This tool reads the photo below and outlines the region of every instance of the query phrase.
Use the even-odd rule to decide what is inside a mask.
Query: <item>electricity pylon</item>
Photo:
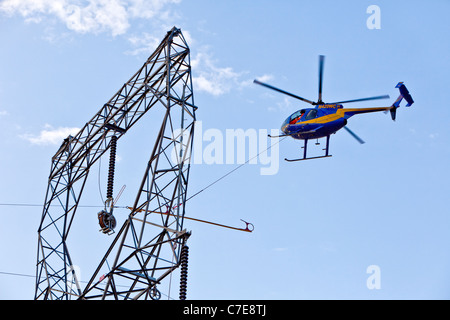
[[[190,62],[190,50],[180,30],[174,27],[166,35],[158,47],[143,65],[76,135],[67,137],[52,159],[47,191],[38,233],[38,246],[36,276],[35,299],[158,299],[161,294],[156,287],[179,266],[183,264],[181,287],[185,290],[187,259],[187,249],[186,242],[190,235],[183,227],[196,109],[194,103]],[[118,231],[114,231],[112,198],[106,200],[105,211],[99,214],[99,221],[105,233],[111,232],[112,243],[88,282],[84,284],[78,279],[68,245],[70,230],[76,214],[91,166],[111,148],[115,150],[117,142],[149,109],[160,108],[162,116],[161,123],[152,152],[130,214]],[[114,179],[114,171],[110,168],[110,179]],[[113,265],[105,266],[109,258]],[[185,299],[185,291],[179,297]]]

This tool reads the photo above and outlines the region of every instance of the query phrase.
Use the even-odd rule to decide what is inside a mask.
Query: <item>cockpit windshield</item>
[[[296,112],[290,116],[290,119],[298,118],[303,112],[304,114],[304,110],[300,110]]]
[[[294,124],[302,117],[306,110],[302,109],[297,111],[290,116],[283,122],[282,127],[286,126],[288,124]]]
[[[303,121],[305,121],[313,119],[317,117],[317,113],[318,113],[317,109],[303,109],[296,112],[286,119],[285,124],[289,123],[292,124],[296,123],[300,118]]]
[[[303,109],[299,110],[294,113],[283,122],[282,127],[282,128],[289,124],[294,124],[300,120],[305,121],[313,119],[317,117],[318,111],[317,109]]]
[[[283,127],[288,124],[292,124],[296,123],[299,118],[305,113],[305,110],[300,110],[294,113],[290,116],[283,122],[282,127]]]
[[[302,110],[300,110],[291,115],[290,119],[290,123],[292,124],[296,122],[304,115],[305,111],[303,108]]]

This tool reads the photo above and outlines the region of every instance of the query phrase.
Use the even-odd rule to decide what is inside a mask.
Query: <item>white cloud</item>
[[[57,145],[62,143],[62,141],[70,135],[74,135],[80,131],[80,128],[71,127],[61,127],[54,129],[50,125],[46,124],[45,129],[41,131],[38,135],[28,134],[21,135],[20,137],[28,141],[33,144],[38,145]]]
[[[292,112],[299,107],[292,103],[293,99],[286,96],[282,96],[273,93],[275,92],[270,90],[262,89],[261,94],[266,100],[275,101],[273,105],[267,107],[267,110],[271,112],[276,112],[287,113]],[[264,83],[270,83],[274,79],[273,75],[265,74],[256,79]],[[282,99],[280,102],[280,97]]]
[[[114,36],[120,35],[126,33],[130,26],[130,20],[137,18],[150,19],[167,16],[167,11],[164,10],[165,6],[172,3],[178,3],[182,0],[89,0],[85,1],[73,0],[5,0],[0,3],[0,11],[10,15],[18,14],[25,18],[27,22],[39,23],[47,17],[56,18],[65,24],[68,29],[80,33],[94,33],[109,32]]]
[[[9,15],[21,15],[28,23],[41,23],[48,19],[60,21],[70,30],[77,33],[97,33],[107,32],[114,36],[125,34],[129,29],[133,19],[139,19],[152,20],[153,29],[152,33],[145,32],[139,35],[131,35],[128,39],[134,48],[125,52],[132,55],[151,54],[161,41],[161,34],[172,28],[166,24],[169,20],[173,21],[176,16],[170,9],[169,4],[178,4],[182,0],[2,0],[0,4],[0,12]],[[194,87],[196,91],[203,91],[218,96],[227,93],[234,88],[241,88],[250,85],[252,80],[242,80],[243,73],[236,72],[230,67],[220,67],[205,50],[199,52],[191,62],[194,71],[193,76]],[[194,41],[188,31],[182,30],[187,42],[191,45]],[[54,34],[46,37],[50,41],[55,38]],[[160,32],[153,31],[155,28],[164,30]]]
[[[160,23],[159,25],[155,25],[151,28],[153,33],[143,32],[139,34],[134,34],[128,37],[128,41],[129,41],[133,48],[124,52],[129,55],[144,55],[147,57],[157,48],[165,34],[175,26],[172,24]],[[195,41],[188,30],[182,30],[183,37],[184,37],[189,47],[195,46]]]
[[[246,72],[237,72],[231,67],[222,67],[217,60],[213,59],[213,55],[209,51],[208,46],[197,46],[197,41],[193,38],[188,30],[182,30],[183,35],[187,43],[190,48],[196,47],[194,53],[191,49],[191,61],[193,87],[196,92],[202,91],[215,96],[219,96],[227,93],[234,89],[241,89],[253,85],[253,79],[242,79]],[[161,34],[163,34],[163,29],[166,31],[171,28],[165,25],[156,37],[156,32],[130,36],[128,40],[134,48],[126,52],[126,54],[134,55],[138,55],[142,54],[147,56],[154,51],[161,41]],[[270,76],[263,76],[264,79],[270,79]]]
[[[292,111],[292,99],[290,99],[287,97],[283,97],[283,100],[280,102],[276,102],[276,108],[274,107],[269,107],[268,110],[271,111],[280,111],[284,113],[286,113]]]
[[[253,80],[242,80],[243,72],[236,72],[230,67],[221,67],[218,62],[212,58],[212,54],[209,53],[207,46],[201,46],[196,53],[191,53],[192,80],[195,92],[200,91],[206,92],[215,96],[219,96],[229,92],[232,88],[241,88],[245,86],[249,86]],[[130,36],[128,40],[134,48],[125,53],[132,55],[148,55],[154,51],[161,41],[161,34],[164,34],[162,29],[158,36],[155,36],[156,32]],[[186,41],[191,49],[198,42],[193,38],[188,30],[181,30]],[[162,28],[167,31],[171,27],[165,26]]]
[[[92,33],[96,34],[105,32],[115,36],[126,34],[134,19],[144,19],[152,22],[152,33],[146,32],[140,34],[127,36],[133,48],[125,53],[133,55],[151,54],[160,42],[162,34],[173,27],[169,22],[178,19],[169,5],[179,3],[183,0],[4,0],[0,2],[0,12],[9,15],[21,15],[28,23],[40,23],[49,19],[54,23],[55,20],[64,23],[68,30],[81,34]],[[217,96],[227,93],[234,88],[242,88],[251,85],[253,79],[242,80],[243,72],[236,72],[232,67],[221,67],[203,47],[191,62],[194,71],[193,76],[194,87],[196,91],[202,91]],[[190,46],[194,41],[189,32],[183,29],[183,34]],[[50,35],[45,38],[50,40],[59,38],[54,35]]]
[[[155,36],[155,35],[145,32],[137,37],[136,35],[129,37],[128,40],[135,49],[129,50],[124,53],[132,55],[138,55],[142,54],[149,55],[157,48],[161,41],[161,36],[159,37]]]
[[[8,112],[4,110],[0,110],[0,117],[9,115],[9,113]]]
[[[439,137],[439,133],[430,133],[429,136],[430,139],[435,139]]]
[[[227,93],[234,87],[240,87],[246,84],[248,81],[242,81],[241,78],[244,74],[235,71],[230,67],[221,67],[217,66],[217,62],[213,60],[209,54],[205,52],[199,52],[193,60],[191,60],[191,64],[193,71],[193,83],[195,91],[203,91],[211,94],[217,96]]]
[[[271,75],[266,74],[264,75],[263,75],[259,77],[257,77],[257,80],[261,82],[267,82],[272,80],[273,78],[273,76]]]

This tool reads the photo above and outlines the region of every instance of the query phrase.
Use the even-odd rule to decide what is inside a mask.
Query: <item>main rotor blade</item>
[[[290,93],[272,86],[261,82],[255,79],[254,82],[255,83],[263,86],[276,91],[287,95],[300,100],[306,102],[310,104],[315,105],[315,103],[314,102],[296,95]]]
[[[354,102],[367,101],[371,100],[386,99],[390,98],[389,95],[384,95],[382,96],[377,96],[366,98],[357,99],[351,100],[342,101],[330,103],[331,104],[341,104]]]
[[[323,75],[323,71],[325,56],[321,55],[319,57],[319,81],[318,98],[318,103],[321,103],[322,101],[322,89]]]
[[[358,136],[346,126],[344,126],[344,129],[348,130],[346,131],[348,132],[361,144],[362,144],[366,143]]]

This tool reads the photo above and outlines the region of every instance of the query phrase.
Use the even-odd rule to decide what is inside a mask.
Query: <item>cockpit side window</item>
[[[317,109],[311,109],[307,114],[305,118],[305,120],[310,120],[316,118],[317,114]]]

